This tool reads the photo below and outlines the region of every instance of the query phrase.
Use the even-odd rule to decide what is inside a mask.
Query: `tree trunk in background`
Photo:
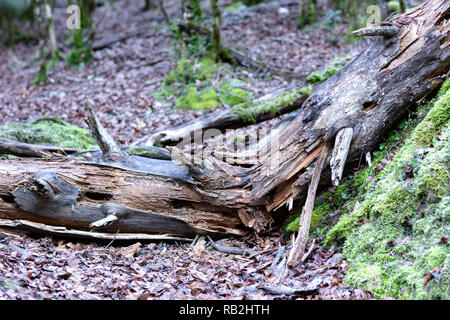
[[[299,0],[299,13],[297,25],[298,28],[302,28],[305,26],[316,22],[317,14],[317,0]]]
[[[212,12],[213,22],[212,43],[211,43],[213,55],[214,55],[216,61],[220,61],[221,45],[221,38],[220,34],[221,24],[221,15],[220,10],[217,3],[217,0],[210,0],[210,4]]]
[[[336,134],[349,127],[352,137],[348,148],[347,165],[357,163],[363,154],[374,149],[382,138],[415,104],[437,88],[449,74],[450,66],[449,29],[450,2],[445,0],[430,0],[393,20],[364,30],[360,30],[358,34],[377,35],[371,45],[342,70],[322,84],[317,86],[303,104],[301,112],[273,139],[261,147],[257,155],[257,163],[251,168],[230,165],[208,154],[191,156],[174,147],[169,148],[175,162],[143,159],[122,153],[111,156],[106,149],[104,158],[96,161],[87,161],[75,158],[0,160],[0,218],[3,224],[24,224],[22,220],[57,226],[88,230],[94,226],[103,232],[162,233],[186,236],[209,233],[244,234],[249,231],[260,232],[269,229],[274,218],[273,211],[302,198],[307,188],[318,157],[326,145],[334,145]],[[328,156],[324,161],[324,169],[321,175],[322,184],[331,184],[330,167],[335,168]]]

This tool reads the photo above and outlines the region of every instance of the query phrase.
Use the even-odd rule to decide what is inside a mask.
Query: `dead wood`
[[[302,103],[306,100],[308,96],[300,92],[288,103],[278,105],[276,109],[261,107],[273,101],[297,87],[301,87],[301,83],[296,83],[295,85],[270,93],[255,99],[244,108],[240,105],[216,112],[176,127],[153,133],[133,143],[133,145],[144,146],[150,147],[156,144],[165,145],[175,145],[184,140],[190,141],[194,143],[199,143],[195,136],[199,134],[202,135],[206,130],[213,129],[223,133],[228,129],[234,129],[243,127],[250,124],[259,123],[296,110],[301,107]]]
[[[287,204],[292,208],[293,200],[302,200],[310,185],[311,194],[305,207],[311,209],[318,179],[325,185],[331,184],[331,163],[339,174],[342,164],[333,163],[323,154],[335,144],[347,149],[346,144],[335,143],[337,132],[350,127],[353,132],[346,157],[337,156],[347,167],[358,162],[361,156],[374,149],[385,134],[405,116],[410,108],[440,86],[450,71],[449,20],[450,2],[443,0],[430,0],[392,20],[401,29],[395,37],[376,36],[370,46],[339,72],[325,82],[317,86],[303,104],[301,110],[291,122],[257,149],[257,162],[250,168],[230,164],[207,154],[188,154],[175,147],[169,148],[173,161],[150,159],[132,155],[111,144],[107,136],[96,123],[92,113],[90,131],[98,134],[97,140],[103,152],[100,159],[57,158],[45,159],[0,159],[0,219],[18,227],[38,223],[50,229],[89,235],[90,226],[96,227],[96,234],[149,234],[182,237],[192,237],[197,234],[230,234],[241,235],[271,229],[274,217],[284,217],[279,212],[274,216],[273,211]],[[306,229],[307,222],[301,226]]]

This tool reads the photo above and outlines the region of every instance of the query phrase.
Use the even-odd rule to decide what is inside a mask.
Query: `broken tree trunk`
[[[339,178],[343,163],[355,163],[367,152],[375,148],[384,134],[406,115],[408,109],[438,87],[448,75],[450,67],[449,30],[450,1],[442,0],[430,0],[391,21],[400,30],[394,35],[377,35],[372,44],[341,71],[316,88],[303,104],[301,112],[276,135],[272,135],[257,154],[257,163],[250,168],[231,165],[215,158],[210,154],[187,154],[174,147],[169,148],[173,161],[155,160],[130,155],[114,147],[101,145],[104,157],[88,161],[76,158],[0,160],[0,219],[21,222],[13,225],[26,225],[24,221],[62,227],[85,231],[95,228],[95,232],[162,234],[185,236],[220,233],[242,235],[252,230],[259,232],[270,228],[273,211],[304,195],[321,152],[326,145],[336,146],[343,149],[328,153],[319,176],[327,184],[331,183],[331,172],[333,167],[335,180]],[[101,136],[97,141],[108,141],[105,131],[90,129]],[[335,142],[336,133],[343,131],[344,140]]]

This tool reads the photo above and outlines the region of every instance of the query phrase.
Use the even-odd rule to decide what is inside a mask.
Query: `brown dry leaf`
[[[426,273],[424,277],[423,282],[424,286],[426,286],[429,281],[443,270],[442,269],[441,267],[437,267],[432,270]]]
[[[139,242],[136,243],[127,247],[120,248],[119,252],[119,256],[120,255],[126,258],[129,258],[133,256],[139,252],[140,251],[141,243]]]
[[[206,240],[204,239],[200,239],[195,245],[192,249],[193,254],[196,256],[201,256],[205,251]]]
[[[191,272],[193,276],[207,283],[210,282],[210,281],[212,277],[210,276],[208,276],[204,274],[203,273],[196,270],[192,270]]]

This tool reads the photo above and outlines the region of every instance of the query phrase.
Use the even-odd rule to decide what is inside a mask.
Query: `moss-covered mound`
[[[379,177],[365,187],[366,194],[358,209],[343,216],[326,237],[328,243],[343,241],[343,253],[350,265],[345,278],[348,284],[368,289],[378,297],[391,296],[402,299],[449,299],[450,252],[448,242],[450,215],[450,94],[448,79],[440,95],[422,122],[416,127],[392,161],[380,172]]]
[[[45,145],[47,144],[59,147],[83,149],[98,149],[95,140],[87,130],[67,123],[55,117],[44,117],[31,122],[20,122],[10,123],[0,126],[0,137],[27,143]]]
[[[380,150],[375,152],[372,165],[362,169],[349,177],[334,190],[323,193],[316,201],[311,223],[311,236],[325,238],[325,244],[342,246],[344,257],[350,266],[346,273],[347,284],[370,290],[378,299],[389,296],[401,299],[450,299],[450,252],[448,242],[450,214],[450,80],[447,80],[434,100],[420,106],[417,112],[421,117],[408,119],[399,125],[380,146]],[[287,221],[284,229],[289,232],[298,230],[298,216]]]
[[[179,60],[176,68],[170,71],[163,82],[162,90],[154,95],[157,99],[164,101],[166,99],[170,101],[173,97],[177,97],[175,103],[178,108],[198,110],[217,108],[224,104],[232,106],[249,101],[253,96],[252,92],[242,89],[242,82],[237,79],[231,79],[214,82],[210,79],[216,79],[218,74],[223,74],[229,72],[230,65],[216,63],[216,62],[207,56],[201,58],[188,57],[184,57]]]

